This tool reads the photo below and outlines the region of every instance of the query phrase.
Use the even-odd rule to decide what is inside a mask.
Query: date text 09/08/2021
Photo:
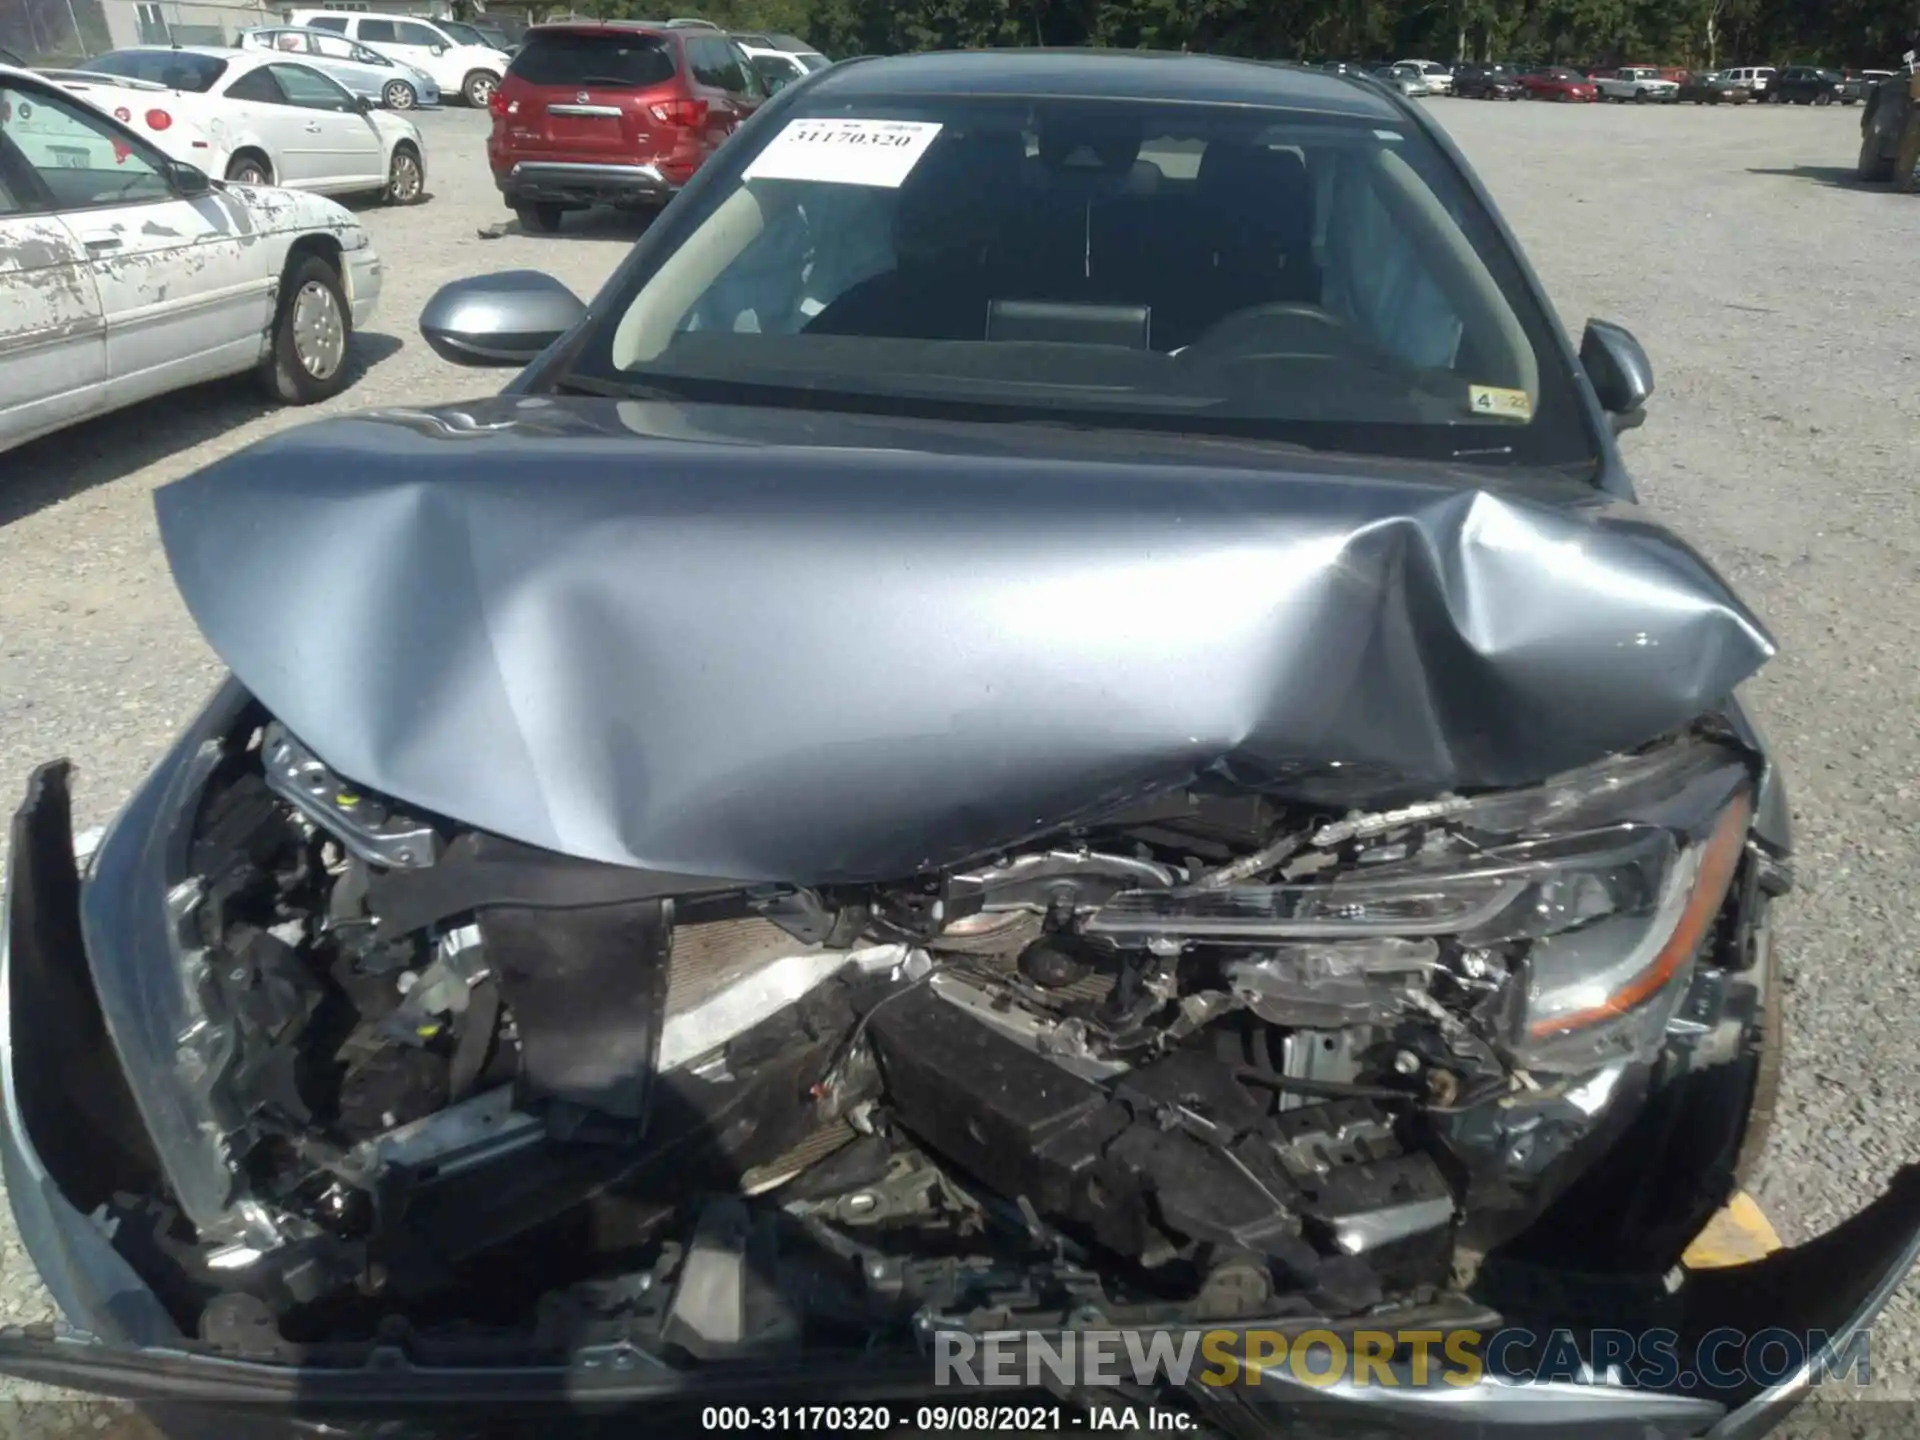
[[[1023,1432],[1056,1433],[1064,1429],[1109,1430],[1132,1433],[1140,1430],[1178,1432],[1196,1428],[1198,1421],[1186,1411],[1137,1405],[1095,1405],[1084,1410],[1060,1406],[968,1404],[931,1404],[898,1411],[884,1405],[791,1405],[706,1407],[702,1413],[702,1429],[712,1432],[879,1432],[909,1425],[917,1432],[1018,1433]]]

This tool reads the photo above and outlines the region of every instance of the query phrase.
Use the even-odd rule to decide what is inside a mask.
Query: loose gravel
[[[1858,109],[1586,107],[1429,101],[1494,193],[1574,335],[1589,315],[1627,324],[1652,353],[1660,386],[1646,426],[1623,442],[1649,507],[1700,545],[1772,627],[1782,652],[1749,689],[1788,771],[1801,859],[1782,938],[1789,969],[1789,1057],[1782,1111],[1756,1195],[1789,1243],[1814,1234],[1870,1199],[1898,1166],[1920,1157],[1920,916],[1914,912],[1920,849],[1920,311],[1911,271],[1920,247],[1920,201],[1852,183]],[[216,458],[317,414],[485,395],[505,378],[441,363],[413,329],[421,304],[447,279],[501,268],[543,268],[590,296],[632,242],[638,223],[610,215],[571,217],[560,237],[523,237],[506,219],[484,167],[485,116],[452,108],[418,116],[429,147],[429,202],[411,210],[369,208],[363,216],[387,265],[381,312],[356,341],[361,372],[348,392],[313,411],[266,410],[242,382],[163,399],[0,457],[0,779],[16,788],[39,760],[66,753],[78,762],[77,825],[103,823],[219,676],[169,583],[153,525],[150,492]],[[139,1432],[113,1405],[58,1402],[50,1392],[0,1381],[0,1396],[39,1401],[0,1419],[0,1434]],[[1874,1379],[1908,1389],[1920,1370],[1920,1317],[1911,1285],[1894,1301],[1873,1339]],[[0,1325],[52,1317],[50,1306],[0,1206]],[[1796,1421],[1795,1434],[1912,1433],[1914,1407],[1853,1404]]]

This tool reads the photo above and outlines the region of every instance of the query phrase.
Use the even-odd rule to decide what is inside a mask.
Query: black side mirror
[[[1644,407],[1655,391],[1651,361],[1638,341],[1625,328],[1601,320],[1588,320],[1578,355],[1601,406],[1608,413],[1616,434],[1645,423]]]
[[[212,192],[212,182],[207,173],[192,165],[178,161],[169,161],[166,168],[166,178],[173,192],[181,198],[191,199],[204,196]]]
[[[354,100],[354,107],[361,114],[370,114],[376,107],[372,99],[364,95],[355,95]]]
[[[563,284],[540,271],[518,270],[452,281],[434,294],[421,312],[420,332],[434,352],[452,363],[474,367],[523,366],[537,357],[583,318],[587,307]]]

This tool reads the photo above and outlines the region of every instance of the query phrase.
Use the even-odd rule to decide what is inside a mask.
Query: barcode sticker
[[[907,178],[943,127],[940,123],[850,119],[794,120],[755,157],[743,174],[743,180],[776,179],[814,181],[897,189]]]

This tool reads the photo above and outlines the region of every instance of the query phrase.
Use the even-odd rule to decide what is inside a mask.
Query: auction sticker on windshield
[[[942,129],[941,123],[832,118],[794,120],[759,153],[743,173],[743,180],[768,179],[802,180],[898,189]]]
[[[1475,413],[1529,421],[1532,416],[1532,399],[1525,390],[1474,385],[1469,387],[1469,408]]]

